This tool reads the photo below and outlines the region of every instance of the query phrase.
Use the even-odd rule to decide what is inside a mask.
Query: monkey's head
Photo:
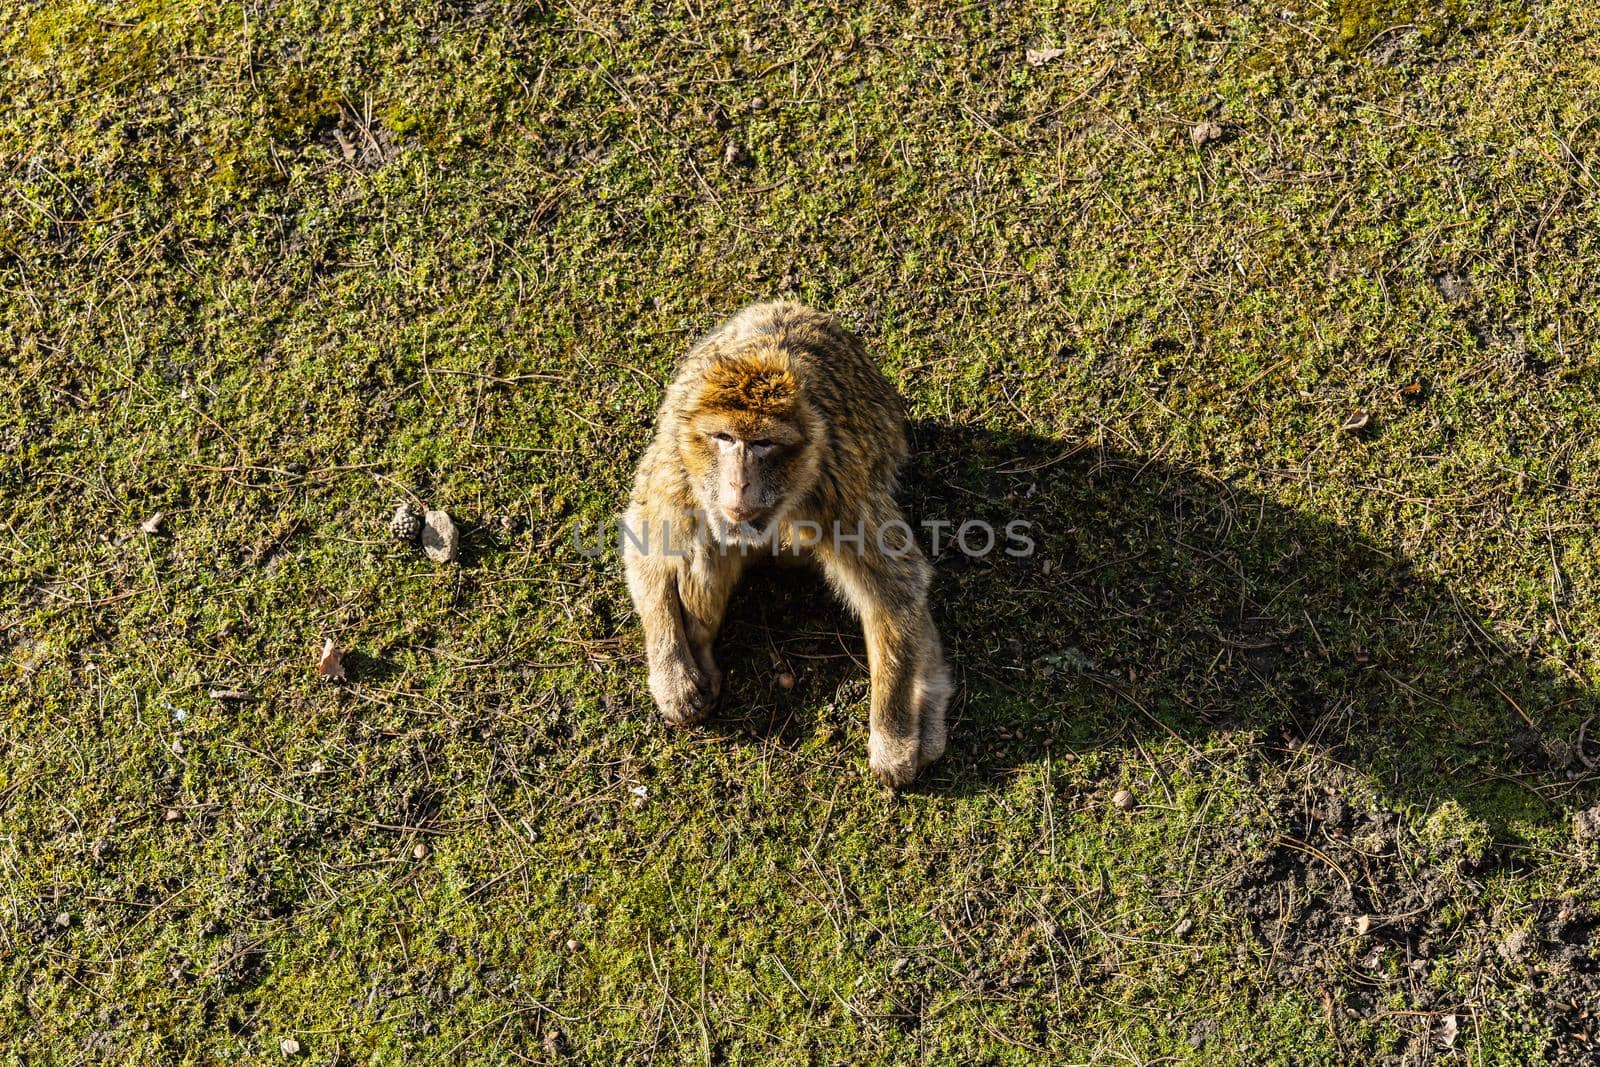
[[[817,481],[823,422],[806,399],[792,362],[779,348],[757,341],[710,364],[684,416],[678,447],[713,535],[722,543],[760,545],[772,535],[778,522]]]

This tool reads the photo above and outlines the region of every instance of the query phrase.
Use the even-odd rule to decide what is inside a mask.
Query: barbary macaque
[[[951,679],[926,599],[932,572],[892,496],[897,472],[908,455],[902,400],[859,342],[832,317],[791,302],[750,305],[693,346],[681,362],[660,409],[655,436],[640,464],[621,533],[628,585],[643,626],[651,692],[666,722],[683,727],[703,720],[717,702],[723,680],[712,651],[731,591],[747,565],[765,556],[809,559],[863,622],[871,677],[869,767],[879,782],[903,786],[944,752]]]

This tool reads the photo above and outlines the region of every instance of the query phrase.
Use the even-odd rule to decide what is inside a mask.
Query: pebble
[[[430,847],[425,843],[419,842],[413,848],[412,853],[414,858],[418,860],[426,859],[430,853]]]
[[[1202,146],[1218,139],[1223,135],[1223,129],[1219,124],[1211,120],[1205,120],[1192,127],[1190,134],[1192,143],[1197,146]]]
[[[1574,815],[1573,828],[1575,838],[1581,843],[1600,842],[1600,803],[1592,807]]]
[[[1126,812],[1134,808],[1136,804],[1136,800],[1133,794],[1128,789],[1120,789],[1112,796],[1112,803],[1118,810]]]
[[[301,1050],[300,1042],[293,1038],[283,1038],[280,1042],[280,1050],[283,1055],[289,1057],[297,1055]]]
[[[450,563],[457,559],[459,548],[459,535],[456,527],[449,515],[441,510],[429,510],[424,515],[421,541],[424,551],[430,559],[437,563]]]

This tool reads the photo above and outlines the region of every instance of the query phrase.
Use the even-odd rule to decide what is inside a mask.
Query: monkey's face
[[[813,447],[796,424],[780,418],[744,416],[731,412],[696,419],[689,430],[692,437],[686,461],[696,484],[697,495],[713,536],[723,544],[758,546],[770,540],[780,519],[791,513],[794,502],[814,481]]]
[[[761,545],[771,538],[781,519],[792,512],[795,502],[814,485],[818,476],[818,443],[822,438],[821,420],[804,399],[792,362],[768,343],[759,342],[707,366],[679,427],[678,449],[713,538],[726,545]]]

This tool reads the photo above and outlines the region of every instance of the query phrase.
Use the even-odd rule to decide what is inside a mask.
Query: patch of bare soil
[[[1497,864],[1516,862],[1512,856],[1443,835],[1422,841],[1395,812],[1358,806],[1349,798],[1364,795],[1336,764],[1325,764],[1305,793],[1267,797],[1257,823],[1230,831],[1220,846],[1240,859],[1223,891],[1230,911],[1245,922],[1267,949],[1267,967],[1274,976],[1305,990],[1324,1004],[1329,1023],[1348,1052],[1360,1047],[1372,1031],[1362,1021],[1398,1025],[1408,1036],[1404,1050],[1388,1050],[1409,1063],[1430,1063],[1463,1043],[1469,1028],[1495,1021],[1542,1045],[1539,1063],[1600,1064],[1600,907],[1584,899],[1541,899],[1529,909],[1494,913],[1480,909],[1484,879]]]

